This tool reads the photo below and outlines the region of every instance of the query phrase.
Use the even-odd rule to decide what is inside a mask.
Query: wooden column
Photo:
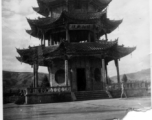
[[[106,60],[102,59],[102,70],[101,68],[102,74],[101,72],[102,76],[103,84],[103,88],[105,88],[105,83],[106,85],[105,80],[105,61]]]
[[[69,60],[65,59],[65,85],[68,86],[68,82],[69,74],[68,65],[68,61]]]
[[[52,76],[52,70],[51,66],[48,67],[49,77],[50,87],[53,87],[53,82],[52,79],[53,81]]]
[[[86,64],[86,90],[91,90],[91,84],[90,73],[91,75],[90,68],[90,64],[88,60],[87,59],[85,60]]]
[[[51,46],[52,42],[51,34],[48,40],[48,46]]]
[[[41,45],[43,45],[43,39],[41,39]]]
[[[105,65],[106,77],[106,83],[109,84],[108,78],[107,65]]]
[[[51,9],[50,13],[51,11],[51,18],[55,17],[53,15],[53,11]]]
[[[36,63],[34,63],[33,67],[34,79],[33,84],[33,88],[37,88],[38,86],[38,64]]]
[[[70,42],[68,41],[70,41],[69,38],[69,25],[67,23],[66,28],[66,41]]]
[[[50,40],[48,40],[48,46],[51,46]]]
[[[35,79],[36,81],[35,74],[36,74],[35,69],[35,64],[33,64],[33,77],[34,75],[33,84],[33,88],[35,88]]]
[[[117,77],[118,83],[120,83],[120,79],[119,70],[119,66],[118,59],[115,60],[115,64],[117,71]]]
[[[35,86],[37,89],[38,85],[38,64],[36,62],[35,67]]]

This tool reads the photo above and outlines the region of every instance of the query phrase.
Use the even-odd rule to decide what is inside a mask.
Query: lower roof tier
[[[63,42],[59,45],[57,46],[50,46],[46,47],[42,46],[30,47],[27,49],[17,49],[17,51],[20,55],[21,56],[16,58],[21,62],[23,62],[32,65],[36,62],[41,66],[47,66],[47,63],[57,58],[65,59],[67,58],[69,59],[75,57],[97,57],[106,59],[107,62],[117,59],[119,59],[133,52],[136,48],[137,47],[126,47],[118,45],[117,40],[113,41],[108,41],[102,40],[104,41],[96,42],[79,43],[75,43]]]

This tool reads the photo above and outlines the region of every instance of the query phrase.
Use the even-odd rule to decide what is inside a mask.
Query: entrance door
[[[85,91],[86,89],[86,79],[85,68],[81,68],[77,69],[77,90],[80,91]]]

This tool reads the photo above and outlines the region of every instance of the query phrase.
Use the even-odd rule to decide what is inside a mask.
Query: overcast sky
[[[125,46],[129,46],[131,47],[136,46],[137,48],[132,54],[125,57],[121,59],[119,63],[120,69],[120,74],[129,73],[139,71],[150,67],[149,61],[150,51],[150,38],[149,25],[150,27],[149,20],[149,0],[112,0],[108,7],[108,17],[111,19],[123,19],[123,21],[121,25],[115,31],[110,34],[108,34],[108,39],[113,40],[119,38],[118,44],[119,42],[120,46],[122,44]],[[31,46],[40,44],[39,40],[33,37],[30,37],[25,31],[26,29],[30,29],[30,28],[27,22],[26,17],[29,18],[37,18],[39,15],[34,11],[33,11],[32,7],[37,7],[37,0],[2,0],[2,54],[3,70],[15,71],[24,72],[32,72],[33,70],[30,65],[25,64],[23,63],[21,64],[15,57],[20,55],[16,52],[16,48],[26,48],[30,45]],[[108,66],[108,70],[109,76],[117,75],[116,74],[116,69],[113,61],[111,62],[110,62]],[[42,68],[42,66],[39,70],[39,72],[47,72],[47,68]]]

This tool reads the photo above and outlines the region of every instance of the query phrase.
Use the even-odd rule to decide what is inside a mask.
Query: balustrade
[[[43,94],[56,93],[61,93],[70,92],[71,91],[71,87],[69,86],[59,86],[61,87],[57,87],[43,88],[27,88],[26,91],[26,95],[29,94]]]
[[[150,83],[151,82],[128,82],[130,83],[125,83],[124,86],[125,89],[144,89],[145,88],[150,89],[151,88]],[[121,85],[117,83],[112,83],[114,84],[108,85],[108,89],[111,90],[116,90],[121,89]]]

